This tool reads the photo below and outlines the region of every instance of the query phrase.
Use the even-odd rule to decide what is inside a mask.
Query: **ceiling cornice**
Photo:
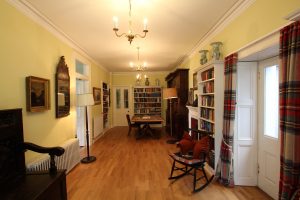
[[[160,75],[165,73],[167,74],[171,72],[169,71],[154,71],[150,72],[144,71],[142,73],[149,75],[156,75],[156,74]],[[135,75],[135,74],[140,72],[135,71],[131,71],[133,72],[111,72],[112,75]]]
[[[78,53],[92,61],[92,62],[96,64],[102,69],[107,72],[109,72],[107,69],[94,59],[90,56],[88,55],[87,51],[78,44],[73,40],[65,33],[53,23],[45,16],[36,9],[29,3],[25,0],[6,0],[7,2],[25,15],[44,28],[55,36],[63,42],[71,47],[78,52]]]
[[[200,39],[192,50],[188,53],[186,57],[178,63],[178,66],[183,63],[187,60],[192,58],[199,50],[209,43],[212,39],[214,37],[218,34],[230,23],[235,19],[244,11],[251,5],[256,1],[254,0],[247,0],[243,1],[239,0],[228,12],[226,12],[220,20]]]

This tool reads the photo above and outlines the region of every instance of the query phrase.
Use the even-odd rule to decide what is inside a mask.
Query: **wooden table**
[[[146,135],[147,134],[152,135],[150,136],[154,137],[153,133],[153,129],[151,129],[150,124],[159,124],[163,123],[164,120],[163,119],[161,116],[138,116],[136,115],[132,117],[131,122],[135,122],[133,123],[139,124],[139,128],[138,132],[137,139],[139,139]]]

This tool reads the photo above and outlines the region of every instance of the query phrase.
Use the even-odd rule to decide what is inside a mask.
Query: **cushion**
[[[184,134],[182,139],[186,139],[192,141],[193,139],[192,138],[187,131],[184,131]]]
[[[182,154],[187,154],[188,152],[193,150],[195,143],[193,140],[185,139],[186,138],[182,139],[183,140],[179,141],[178,145]]]
[[[209,137],[207,136],[205,136],[195,143],[193,150],[193,158],[195,159],[199,159],[200,157],[200,153],[203,152],[207,153],[209,151],[210,141]]]

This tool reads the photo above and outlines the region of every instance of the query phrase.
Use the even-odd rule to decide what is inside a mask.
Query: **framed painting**
[[[99,88],[93,87],[93,94],[95,105],[97,105],[101,104],[101,88]]]
[[[26,101],[27,111],[32,112],[40,112],[51,109],[50,108],[50,80],[48,79],[41,78],[32,76],[28,76],[27,78],[26,76]]]
[[[198,87],[197,86],[198,82],[197,84],[197,72],[193,74],[193,89],[196,90],[197,90]]]

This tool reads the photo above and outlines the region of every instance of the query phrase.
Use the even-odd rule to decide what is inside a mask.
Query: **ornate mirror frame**
[[[57,66],[55,85],[55,92],[56,112],[56,118],[59,118],[67,116],[70,114],[70,80],[69,71],[67,65],[66,65],[64,56],[61,56],[59,62]]]

